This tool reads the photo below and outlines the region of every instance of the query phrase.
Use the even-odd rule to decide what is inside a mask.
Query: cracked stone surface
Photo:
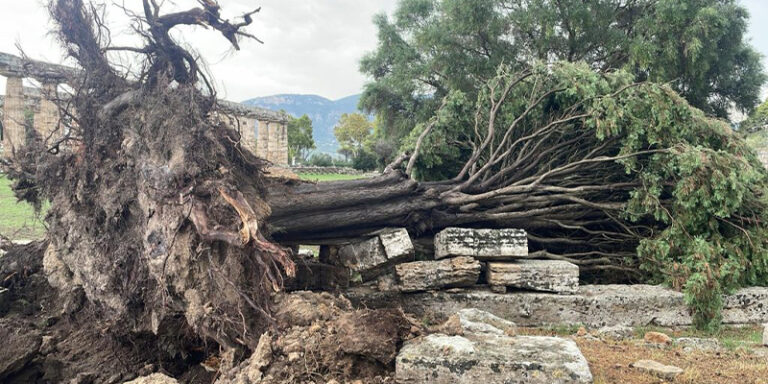
[[[574,264],[565,261],[553,260],[521,260],[510,262],[488,262],[488,284],[497,287],[510,287],[549,292],[572,294],[578,292],[579,282],[579,268]]]
[[[487,335],[475,335],[468,337],[433,334],[406,343],[398,355],[396,362],[396,379],[398,383],[407,384],[423,383],[444,384],[506,384],[519,383],[542,384],[588,383],[594,382],[587,362],[574,341],[553,337],[522,336],[514,337]]]
[[[434,241],[435,245],[435,258],[439,259],[457,256],[471,256],[480,260],[504,260],[517,258],[528,254],[527,239],[526,231],[519,229],[478,229],[449,227],[436,234]]]
[[[601,327],[619,324],[631,327],[653,325],[665,327],[690,326],[692,321],[682,293],[661,286],[649,285],[584,285],[574,295],[564,295],[535,292],[513,292],[502,294],[491,292],[487,287],[477,287],[447,291],[420,292],[416,293],[376,292],[366,289],[348,289],[346,296],[356,305],[365,305],[371,308],[379,308],[389,306],[401,306],[417,316],[430,315],[441,321],[466,308],[479,308],[524,327],[546,326],[551,324],[582,325],[597,329]],[[768,322],[768,287],[752,287],[738,290],[732,294],[724,297],[723,324],[760,324]]]

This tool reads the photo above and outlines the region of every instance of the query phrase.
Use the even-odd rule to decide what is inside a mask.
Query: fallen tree
[[[503,68],[475,101],[456,91],[448,95],[437,115],[427,125],[415,128],[410,149],[375,179],[317,184],[263,177],[266,163],[241,147],[239,131],[217,106],[215,92],[200,68],[197,57],[175,42],[170,31],[181,25],[202,25],[220,32],[237,48],[237,37],[253,37],[241,30],[251,22],[251,12],[235,23],[223,19],[215,1],[201,0],[199,8],[164,15],[153,0],[144,0],[134,28],[146,42],[142,47],[112,47],[98,8],[76,0],[54,0],[50,7],[62,43],[83,70],[70,100],[62,108],[61,138],[52,142],[40,138],[19,151],[9,170],[18,197],[36,203],[51,201],[48,219],[50,245],[44,262],[51,282],[64,291],[80,286],[110,327],[123,331],[162,330],[181,316],[196,333],[226,348],[256,348],[260,331],[272,321],[269,297],[295,269],[286,245],[334,243],[387,226],[406,226],[414,236],[427,236],[449,226],[519,227],[528,230],[533,256],[569,260],[579,265],[585,273],[606,271],[632,279],[658,279],[687,290],[703,325],[717,321],[719,292],[744,284],[767,281],[763,190],[767,181],[753,153],[722,122],[705,117],[664,85],[635,84],[631,76],[621,72],[599,75],[583,64],[538,64],[517,72]],[[109,51],[131,52],[141,64],[139,73],[126,73],[110,60]],[[455,170],[455,176],[428,181],[438,167],[441,174]],[[455,164],[439,163],[450,158],[463,159]]]
[[[475,101],[456,91],[445,98],[439,112],[427,125],[414,128],[407,155],[401,157],[376,179],[288,187],[284,190],[271,188],[267,198],[273,212],[268,221],[275,238],[283,242],[321,243],[387,226],[407,226],[412,234],[432,234],[447,226],[503,227],[526,228],[532,257],[565,260],[579,265],[583,278],[594,275],[608,280],[665,282],[686,292],[701,327],[718,324],[721,294],[739,286],[765,283],[767,276],[765,209],[766,173],[752,152],[726,122],[705,116],[664,85],[634,82],[632,76],[622,72],[599,74],[584,64],[560,63],[535,65],[520,71],[510,71],[504,66]],[[413,179],[436,177],[435,181],[417,182]],[[403,171],[394,170],[407,161]]]

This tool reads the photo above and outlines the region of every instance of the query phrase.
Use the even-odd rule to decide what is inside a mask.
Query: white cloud
[[[243,42],[241,52],[234,52],[223,38],[210,31],[186,28],[179,33],[183,39],[198,49],[207,61],[222,96],[237,101],[252,97],[283,93],[311,93],[335,99],[360,92],[366,79],[358,71],[359,58],[376,47],[376,29],[371,21],[374,14],[381,12],[392,13],[398,0],[219,0],[226,14],[233,16],[259,6],[263,7],[249,30],[266,42],[264,46],[252,41]],[[51,25],[42,0],[0,0],[0,51],[15,53],[17,41],[31,57],[56,62],[62,61],[63,53],[49,32]],[[763,61],[768,65],[768,24],[761,21],[768,19],[768,0],[739,0],[751,13],[749,36],[755,48],[767,58]],[[111,20],[119,26],[114,31],[115,40],[127,39],[129,34],[125,32],[128,20],[114,7],[110,12]],[[194,0],[175,0],[177,8],[195,4]],[[0,90],[4,89],[5,80],[0,76]],[[128,0],[125,4],[139,4],[139,0]]]
[[[253,97],[284,93],[300,93],[317,94],[334,99],[361,92],[365,79],[357,70],[360,57],[376,48],[376,29],[371,20],[376,13],[393,11],[397,0],[219,0],[227,18],[261,6],[263,10],[254,17],[254,23],[247,29],[264,41],[263,45],[253,41],[243,41],[240,52],[235,52],[224,38],[210,31],[197,28],[180,28],[177,35],[200,52],[208,63],[221,97],[238,101]],[[17,41],[29,56],[54,62],[62,62],[63,52],[49,33],[51,26],[42,1],[0,0],[0,52],[16,53]],[[121,11],[113,8],[109,12],[109,20],[118,26],[113,31],[115,42],[131,38],[127,31],[128,21]],[[177,0],[170,10],[196,4],[191,0]],[[0,89],[4,89],[4,79],[0,78]],[[129,4],[139,1],[125,1]]]

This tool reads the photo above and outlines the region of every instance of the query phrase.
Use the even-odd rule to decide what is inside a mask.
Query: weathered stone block
[[[674,366],[668,366],[652,360],[640,360],[636,362],[631,364],[631,367],[635,368],[639,370],[656,376],[663,379],[670,380],[674,380],[678,376],[684,372],[682,369]]]
[[[414,255],[415,251],[406,230],[402,228],[381,230],[376,236],[368,239],[339,247],[335,256],[331,253],[330,257],[333,263],[348,268],[352,274],[359,274],[363,281],[368,281],[386,272],[387,268],[397,263],[410,260]]]
[[[482,229],[460,228],[447,228],[435,235],[435,258],[438,259],[456,256],[471,256],[481,260],[496,260],[513,259],[528,254],[526,231],[519,229]]]
[[[592,376],[587,362],[573,341],[552,337],[540,337],[528,336],[512,337],[483,335],[470,338],[433,334],[406,343],[397,356],[395,377],[397,382],[403,384],[427,383],[438,384],[507,384],[516,383],[537,384],[592,383]]]
[[[411,257],[416,253],[407,230],[403,228],[396,228],[394,229],[382,231],[378,236],[384,248],[385,253],[388,259],[395,259]]]
[[[578,289],[579,267],[566,261],[552,260],[520,260],[513,262],[488,262],[488,284],[492,286],[503,286],[559,293],[576,293]]]
[[[563,295],[539,292],[517,291],[501,294],[491,292],[486,288],[476,287],[452,291],[438,291],[406,294],[387,292],[374,292],[364,289],[349,289],[345,296],[358,306],[370,308],[397,307],[407,308],[408,312],[417,316],[429,316],[443,321],[463,308],[480,308],[524,327],[536,327],[554,324],[583,325],[594,328],[618,324],[629,326],[639,326],[656,325],[664,327],[691,326],[693,321],[682,293],[662,286],[636,284],[632,285],[592,285],[580,286],[577,294]],[[723,324],[755,324],[768,323],[768,287],[752,287],[739,290],[730,295],[724,295]]]
[[[480,262],[470,257],[457,257],[455,258],[437,261],[420,261],[400,264],[395,267],[401,292],[413,292],[448,287],[455,287],[470,286],[476,284],[479,278],[481,266]]]

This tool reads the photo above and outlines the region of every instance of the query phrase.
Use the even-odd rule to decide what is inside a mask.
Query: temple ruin
[[[0,131],[2,139],[2,156],[7,158],[11,157],[15,149],[23,146],[31,134],[30,129],[46,141],[63,134],[59,129],[60,112],[56,100],[59,96],[59,85],[71,82],[79,74],[76,69],[59,65],[25,59],[14,55],[0,52],[0,76],[7,78],[5,96],[0,98]],[[236,125],[242,135],[241,141],[244,147],[277,166],[288,166],[288,145],[287,124],[290,118],[286,113],[248,106],[225,100],[220,100],[221,109],[229,116],[232,124]],[[41,85],[37,88],[24,87],[24,79],[33,79]]]

